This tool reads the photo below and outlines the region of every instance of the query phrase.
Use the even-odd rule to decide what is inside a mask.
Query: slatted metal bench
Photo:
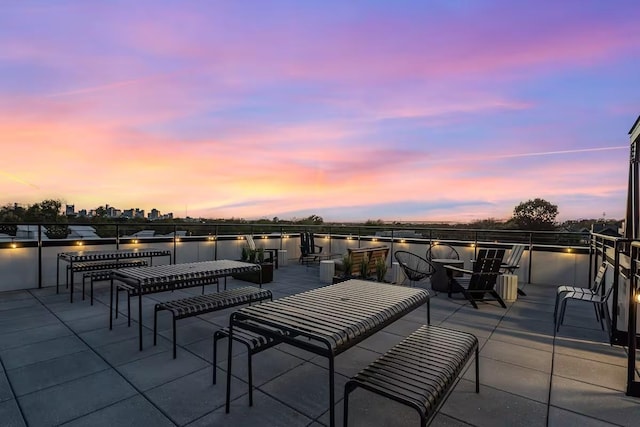
[[[124,290],[127,294],[127,306],[128,326],[131,326],[131,298],[156,293],[172,291],[185,289],[202,286],[202,294],[204,295],[205,286],[216,284],[216,292],[220,292],[219,279],[214,277],[195,277],[183,280],[161,281],[142,287],[140,287],[123,282],[119,282],[116,286],[115,301],[115,318],[118,319],[119,307],[119,292]],[[224,289],[226,290],[226,277],[225,279]]]
[[[422,426],[426,426],[431,421],[454,387],[463,368],[475,353],[476,393],[479,393],[479,372],[478,339],[471,334],[435,326],[424,325],[359,373],[345,384],[344,403],[344,425],[348,426],[348,396],[355,388],[360,387],[413,408],[419,413]]]
[[[246,346],[248,354],[248,372],[249,402],[249,406],[253,406],[252,390],[253,392],[252,369],[252,356],[260,352],[281,343],[272,337],[270,337],[254,332],[246,330],[240,328],[236,328],[233,333],[233,340]],[[229,336],[229,328],[225,327],[215,332],[213,338],[213,384],[216,384],[217,380],[216,368],[217,364],[217,342],[221,339]]]
[[[265,300],[272,300],[272,295],[271,291],[248,286],[250,287],[245,287],[226,290],[221,292],[197,296],[171,301],[156,304],[154,310],[154,345],[156,345],[157,339],[157,315],[159,311],[166,310],[172,312],[173,340],[173,358],[176,359],[176,322],[177,320],[238,306]]]
[[[90,297],[91,305],[93,305],[93,296],[94,282],[99,281],[106,281],[110,280],[112,271],[118,268],[136,267],[147,266],[148,262],[145,260],[136,259],[138,260],[133,260],[121,261],[117,263],[113,262],[106,262],[108,263],[100,262],[104,265],[109,267],[105,269],[93,269],[99,266],[92,266],[91,270],[83,274],[82,287],[82,300],[85,300],[85,292],[86,280],[89,279],[90,285]],[[112,266],[116,264],[116,267]]]

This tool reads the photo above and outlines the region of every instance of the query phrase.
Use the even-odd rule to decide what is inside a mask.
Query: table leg
[[[143,334],[142,321],[142,295],[141,288],[140,286],[139,291],[138,307],[139,309],[139,328],[138,326],[139,332],[139,350],[142,351],[143,349],[143,339],[142,332]]]
[[[114,282],[112,277],[110,280],[110,307],[109,305],[110,310],[109,329],[112,330],[113,322],[113,290]]]
[[[329,397],[330,403],[330,427],[335,427],[335,407],[334,372],[334,359],[333,355],[329,355],[329,384],[330,390],[329,388],[330,399]]]

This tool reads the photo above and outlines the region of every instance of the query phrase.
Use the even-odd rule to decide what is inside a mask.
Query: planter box
[[[231,276],[235,279],[249,282],[257,284],[260,284],[260,272],[247,272],[249,273],[234,274]],[[273,281],[273,263],[261,263],[262,271],[262,283],[269,283]]]

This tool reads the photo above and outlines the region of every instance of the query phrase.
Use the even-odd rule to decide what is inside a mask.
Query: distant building
[[[160,211],[154,208],[154,209],[151,210],[148,216],[148,219],[151,220],[155,220],[160,219]]]
[[[67,204],[65,208],[65,215],[68,216],[76,216],[75,209],[75,205],[71,205]]]

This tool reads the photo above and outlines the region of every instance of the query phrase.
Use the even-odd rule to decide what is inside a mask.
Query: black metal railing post
[[[640,397],[640,381],[636,380],[636,370],[638,342],[637,333],[637,308],[640,303],[640,291],[638,281],[638,261],[640,249],[637,243],[632,245],[630,252],[631,259],[630,262],[630,273],[629,281],[630,285],[628,301],[629,306],[628,311],[628,337],[627,344],[628,348],[627,385],[626,395],[636,397]]]
[[[38,288],[42,288],[42,225],[38,223]]]

